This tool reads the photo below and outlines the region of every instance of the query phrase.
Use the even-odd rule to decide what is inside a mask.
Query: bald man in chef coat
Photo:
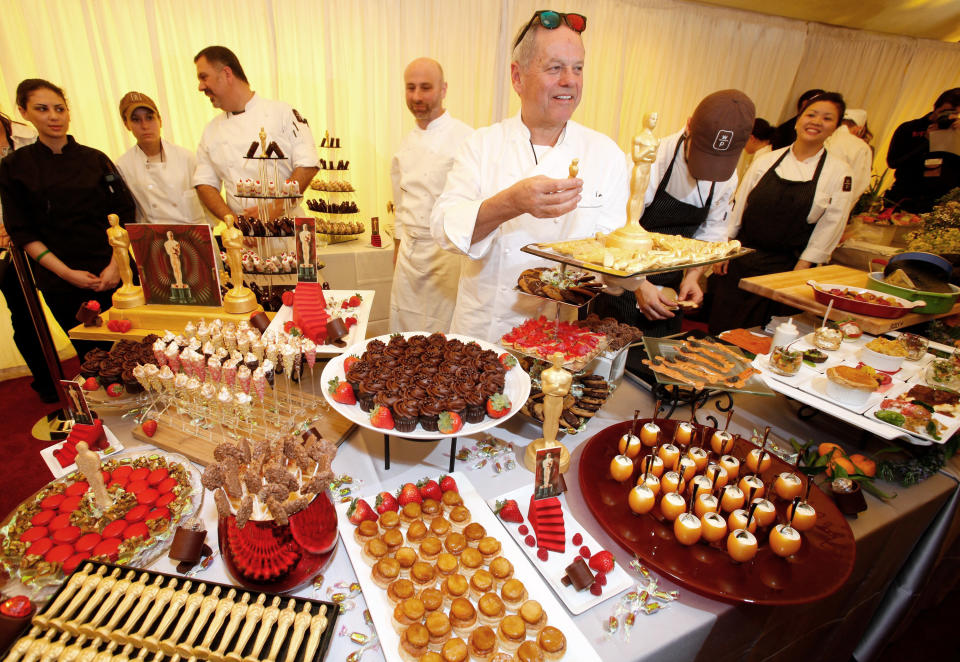
[[[430,234],[430,217],[435,200],[442,191],[455,154],[463,142],[474,130],[466,124],[454,118],[443,107],[447,86],[441,65],[430,58],[418,58],[409,63],[404,72],[406,104],[415,119],[415,127],[404,138],[391,163],[391,178],[396,209],[396,237],[395,268],[390,305],[390,332],[423,331],[448,331],[456,299],[461,256],[440,249]]]

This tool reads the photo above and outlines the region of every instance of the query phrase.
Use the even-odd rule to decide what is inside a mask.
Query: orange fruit
[[[867,476],[874,477],[877,469],[875,461],[861,454],[854,454],[849,456],[850,462],[861,472]]]
[[[835,451],[842,456],[844,453],[842,447],[837,444],[825,442],[818,445],[818,455],[823,456]]]
[[[834,455],[830,462],[828,463],[826,472],[828,476],[832,477],[834,473],[834,467],[838,465],[842,467],[848,474],[852,475],[856,473],[856,466],[845,456]]]

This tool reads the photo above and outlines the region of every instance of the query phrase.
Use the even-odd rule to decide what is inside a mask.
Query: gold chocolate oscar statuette
[[[113,259],[117,264],[122,285],[112,294],[112,303],[114,308],[123,309],[144,305],[145,299],[142,288],[133,284],[133,273],[130,263],[130,240],[128,232],[119,224],[119,217],[115,214],[109,214],[108,219],[110,226],[107,231],[108,242],[113,251]]]
[[[258,306],[254,293],[248,288],[243,285],[242,263],[243,235],[242,231],[235,227],[236,218],[232,215],[226,215],[224,219],[227,227],[222,233],[221,238],[227,257],[230,274],[231,287],[223,299],[224,308],[228,313],[237,314],[249,313],[255,310]]]
[[[559,420],[562,413],[563,398],[569,393],[572,383],[572,374],[563,368],[563,353],[557,352],[551,357],[552,365],[541,373],[541,389],[544,394],[543,407],[543,437],[531,442],[527,447],[524,458],[524,464],[532,472],[536,472],[536,452],[544,448],[560,447],[561,451],[560,460],[560,472],[565,473],[569,467],[570,457],[568,449],[556,439],[559,428]]]
[[[651,112],[644,115],[644,126],[641,132],[633,138],[632,158],[634,165],[631,175],[626,224],[609,235],[605,245],[636,251],[649,251],[653,243],[639,222],[643,212],[645,195],[649,184],[651,164],[655,161],[659,141],[654,136],[652,131],[657,122],[657,113]]]

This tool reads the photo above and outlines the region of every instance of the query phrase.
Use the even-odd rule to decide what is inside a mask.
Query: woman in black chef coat
[[[17,88],[18,111],[38,132],[37,142],[16,151],[0,162],[0,197],[2,201],[4,223],[12,241],[33,259],[36,281],[53,316],[65,331],[77,325],[76,314],[84,302],[95,298],[104,310],[110,306],[112,293],[121,280],[106,235],[108,214],[116,213],[124,223],[134,221],[135,204],[110,159],[100,151],[79,144],[68,134],[70,113],[63,91],[52,83],[39,79],[26,79]],[[78,354],[82,356],[83,343],[75,343]]]
[[[829,154],[822,145],[837,127],[846,109],[842,95],[835,93],[821,93],[808,100],[796,122],[797,138],[792,145],[761,156],[751,165],[737,194],[731,218],[730,235],[756,252],[725,264],[716,270],[721,276],[710,281],[714,296],[709,322],[710,332],[715,334],[728,329],[764,325],[776,310],[774,301],[740,290],[738,284],[742,278],[807,268],[827,262],[842,233],[851,204],[852,175],[848,165],[840,159]]]

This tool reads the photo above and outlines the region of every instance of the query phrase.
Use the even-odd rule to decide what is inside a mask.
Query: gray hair
[[[538,16],[523,37],[522,41],[515,46],[512,52],[512,62],[516,62],[523,69],[527,68],[534,58],[535,52],[536,37],[537,33],[544,29],[541,24]],[[525,26],[522,26],[514,36],[513,40],[515,43]]]

